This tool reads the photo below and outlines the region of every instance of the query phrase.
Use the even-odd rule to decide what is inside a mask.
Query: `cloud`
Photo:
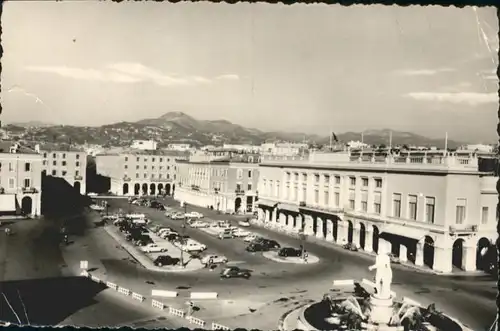
[[[430,76],[438,74],[438,73],[451,72],[455,71],[454,69],[448,68],[441,68],[439,69],[415,69],[399,70],[395,72],[397,75],[408,76]]]
[[[470,92],[448,93],[421,92],[412,92],[414,93],[409,93],[403,96],[412,98],[416,100],[425,101],[433,101],[455,103],[465,103],[474,106],[481,104],[494,103],[498,102],[499,98],[497,93],[480,93]]]
[[[226,75],[221,75],[216,77],[215,79],[220,80],[238,80],[240,79],[238,75],[232,74],[224,74]]]
[[[111,64],[100,70],[94,69],[73,68],[62,66],[31,66],[24,68],[29,71],[51,73],[64,77],[78,80],[97,81],[120,83],[128,83],[151,82],[160,86],[191,86],[212,84],[215,80],[239,80],[238,76],[233,74],[229,74],[218,76],[212,79],[201,76],[194,76],[174,74],[167,74],[143,65],[139,63],[127,62],[116,63]]]

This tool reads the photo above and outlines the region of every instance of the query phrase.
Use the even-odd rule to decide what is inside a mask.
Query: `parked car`
[[[249,252],[262,252],[269,251],[269,247],[261,243],[252,243],[246,247],[246,250]]]
[[[202,264],[208,265],[217,264],[224,264],[228,262],[228,261],[227,257],[219,255],[207,255],[201,259]]]
[[[250,232],[242,229],[236,229],[238,230],[233,231],[233,236],[239,238],[248,237],[246,236],[250,235]]]
[[[150,237],[146,236],[143,236],[134,242],[138,246],[145,246],[149,244],[154,243],[154,242]]]
[[[142,251],[146,253],[151,253],[166,252],[168,248],[157,245],[159,244],[152,243],[150,244],[148,244],[142,247],[141,248]]]
[[[250,271],[245,269],[241,269],[238,267],[231,266],[233,267],[227,267],[223,270],[221,272],[221,278],[243,278],[248,279],[252,276],[251,275]]]
[[[200,219],[204,217],[204,215],[198,212],[192,211],[194,212],[186,213],[185,216],[189,218]]]
[[[282,247],[278,253],[279,256],[284,257],[299,257],[302,255],[302,251],[300,249],[296,249],[291,247],[284,247],[283,249]]]
[[[172,228],[166,227],[161,228],[157,233],[160,237],[163,233],[170,233],[175,232]]]
[[[204,228],[208,227],[208,224],[206,222],[200,221],[196,221],[194,222],[193,222],[189,225],[193,228]]]
[[[351,243],[347,243],[342,246],[342,247],[347,250],[354,251],[358,251],[358,249],[355,244]]]
[[[239,226],[246,227],[250,227],[250,223],[249,220],[241,220],[243,221],[239,221],[238,224]]]
[[[179,213],[175,213],[170,216],[170,218],[173,220],[182,220],[186,218],[184,214]]]
[[[266,246],[270,249],[280,249],[281,246],[280,245],[277,241],[268,239],[263,239],[261,242],[262,244]]]
[[[154,265],[158,266],[169,265],[177,265],[180,263],[180,259],[178,258],[174,258],[168,255],[160,255],[153,261]]]
[[[170,211],[167,210],[164,215],[169,218],[173,217],[171,216],[177,213],[175,212],[170,210]]]
[[[223,231],[222,231],[218,234],[218,238],[222,240],[223,239],[233,239],[235,237],[233,233],[233,231],[225,230]]]
[[[244,242],[252,242],[258,239],[259,237],[255,234],[252,233],[250,234],[244,238]]]

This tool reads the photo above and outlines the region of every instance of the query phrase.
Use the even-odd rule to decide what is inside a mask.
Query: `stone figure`
[[[375,264],[369,267],[369,271],[376,269],[375,281],[377,292],[377,297],[385,299],[389,299],[391,296],[392,270],[390,265],[391,263],[390,258],[387,252],[380,250],[380,251],[376,258]]]

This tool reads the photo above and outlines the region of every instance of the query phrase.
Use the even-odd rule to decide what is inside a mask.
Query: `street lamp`
[[[299,238],[301,241],[301,256],[304,257],[305,248],[305,244],[307,237],[308,236],[304,233],[304,229],[302,227],[299,231]]]
[[[180,258],[181,262],[181,265],[184,269],[184,250],[183,250],[185,243],[185,238],[186,220],[187,208],[187,204],[185,201],[183,204],[184,210],[184,214],[183,223],[181,227],[181,241],[180,239],[181,247],[181,254]]]

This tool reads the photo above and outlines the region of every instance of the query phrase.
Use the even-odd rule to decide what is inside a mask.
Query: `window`
[[[152,170],[155,170],[155,166],[152,166]]]
[[[66,176],[67,175],[67,171],[62,171],[62,176]]]
[[[167,162],[170,162],[170,160],[171,159],[167,158]]]
[[[149,161],[148,160],[145,156],[144,161],[145,162]]]
[[[356,184],[356,179],[357,178],[353,177],[348,178],[350,179],[350,186],[355,186]]]
[[[9,171],[12,172],[14,171],[14,167],[12,163],[9,162]]]
[[[151,178],[154,179],[155,178],[155,174],[151,174]]]
[[[140,160],[139,156],[138,158],[137,156],[136,161],[139,162]]]
[[[324,204],[325,206],[329,206],[329,191],[324,191]]]
[[[62,161],[62,166],[66,166],[66,161]]]
[[[170,166],[167,166],[167,170],[170,170]]]
[[[368,178],[362,178],[362,186],[364,187],[368,187]]]
[[[302,189],[302,197],[301,201],[304,201],[305,202],[307,195],[307,189],[308,188],[304,187]]]
[[[76,167],[79,167],[80,166],[80,162],[78,161],[76,161]]]
[[[319,191],[317,188],[314,192],[314,202],[315,204],[319,204]]]
[[[57,175],[57,171],[56,170],[52,170],[51,174],[52,172],[52,176],[56,176]]]
[[[394,193],[393,196],[393,217],[400,218],[401,216],[401,198],[402,198],[401,194],[397,193]]]
[[[268,190],[269,196],[273,196],[273,182],[271,179],[269,182],[269,192]]]
[[[284,199],[287,200],[289,199],[289,195],[290,185],[287,183],[285,187],[284,195]]]
[[[354,210],[355,208],[355,191],[353,190],[349,190],[349,209]]]
[[[76,154],[76,159],[80,159],[80,154]]]
[[[42,163],[42,165],[46,166],[47,165],[47,161],[45,159]]]
[[[66,158],[66,154],[64,152],[62,155],[63,160],[64,159]]]
[[[408,199],[409,209],[408,211],[409,215],[408,214],[409,219],[416,220],[417,218],[417,196],[413,195],[409,195]]]
[[[147,178],[147,173],[144,173],[143,176],[145,178]]]
[[[290,172],[286,172],[286,180],[289,181],[290,181],[291,177],[291,173]]]
[[[377,178],[375,180],[375,187],[378,188],[382,188],[382,180],[383,179]]]
[[[466,218],[466,199],[460,198],[458,200],[457,198],[456,215],[456,224],[463,224]]]
[[[296,184],[294,184],[294,187],[292,200],[294,201],[298,201],[298,185]]]
[[[57,157],[56,153],[54,153],[52,154],[53,158],[56,158]]]
[[[330,176],[328,175],[324,175],[324,183],[325,185],[329,185],[330,181]]]
[[[484,206],[482,208],[481,220],[481,224],[487,224],[488,222],[488,218],[489,208]]]
[[[374,195],[374,213],[377,214],[381,214],[381,193],[379,192],[375,192]]]
[[[53,166],[56,166],[57,165],[57,161],[54,160],[53,162]]]
[[[368,209],[368,194],[365,190],[364,192],[361,192],[361,210],[366,213]]]
[[[294,179],[297,183],[299,179],[299,174],[298,173],[294,173]]]
[[[314,176],[315,178],[315,182],[316,184],[320,182],[320,175],[319,174],[315,174]]]
[[[31,164],[29,163],[25,163],[25,171],[27,172],[31,170]]]
[[[144,169],[146,170],[147,169],[147,165],[144,165]]]
[[[47,158],[47,153],[44,153],[43,156],[45,158]]]
[[[243,175],[243,170],[241,169],[237,169],[237,179],[242,179]]]
[[[425,221],[428,223],[434,224],[435,210],[435,198],[433,197],[426,197],[426,202]]]
[[[307,182],[307,175],[308,174],[304,173],[302,175],[302,182],[305,182],[303,183]]]
[[[241,184],[236,184],[236,190],[237,192],[241,191]]]
[[[78,170],[75,171],[75,176],[79,176],[80,174]]]
[[[136,165],[136,170],[140,169],[139,168],[139,165]]]
[[[124,169],[128,169],[128,165],[125,164],[124,167]]]
[[[338,185],[341,183],[341,179],[340,176],[335,176],[335,184]]]
[[[334,195],[334,202],[336,207],[339,207],[340,205],[340,194],[339,192],[335,192]]]
[[[162,178],[162,174],[160,174],[158,176],[160,180]]]
[[[250,183],[248,183],[247,188],[248,191],[251,191],[252,189],[252,184]]]
[[[163,158],[160,157],[159,160],[159,162],[163,162]]]
[[[248,170],[248,178],[252,178],[252,170]]]
[[[128,157],[125,157],[125,162],[128,162]]]
[[[25,178],[23,183],[23,187],[25,188],[29,188],[31,187],[31,183],[30,178]]]
[[[153,162],[155,162],[155,158],[153,156],[152,161]]]
[[[9,178],[9,188],[12,189],[15,187],[15,179],[13,178]]]

